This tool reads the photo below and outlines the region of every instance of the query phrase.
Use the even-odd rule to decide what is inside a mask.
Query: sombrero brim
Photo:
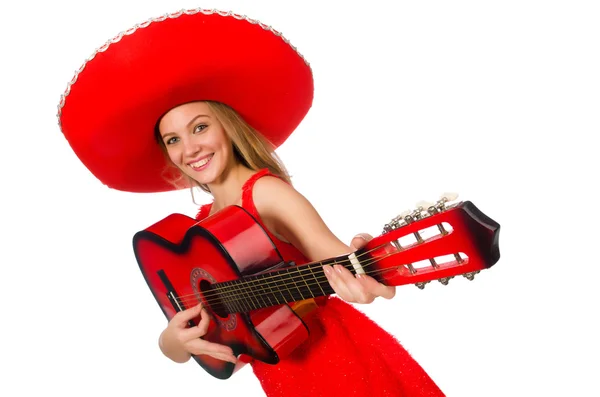
[[[313,77],[309,64],[278,32],[265,25],[234,14],[200,10],[194,10],[152,20],[121,34],[101,48],[80,69],[62,97],[58,115],[61,129],[76,155],[99,180],[110,188],[132,192],[161,192],[175,189],[162,177],[167,163],[152,135],[157,121],[166,111],[180,104],[198,100],[220,101],[233,108],[276,147],[280,146],[298,126],[312,105],[313,97]]]

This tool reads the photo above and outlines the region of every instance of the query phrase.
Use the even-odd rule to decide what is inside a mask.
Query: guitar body
[[[202,302],[212,318],[204,340],[230,346],[235,356],[239,356],[237,365],[202,355],[193,357],[206,371],[217,378],[226,379],[253,359],[274,364],[308,338],[308,328],[302,320],[287,304],[283,304],[240,313],[227,313],[211,288],[212,284],[241,279],[246,276],[264,273],[287,266],[271,240],[259,224],[241,207],[231,206],[200,222],[181,214],[173,214],[135,235],[133,241],[134,251],[142,273],[159,306],[169,321],[179,311],[188,309]],[[198,324],[199,318],[194,320],[190,326]]]

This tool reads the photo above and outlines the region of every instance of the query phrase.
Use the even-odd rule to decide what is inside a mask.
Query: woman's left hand
[[[324,264],[323,268],[326,276],[331,286],[339,297],[349,302],[358,303],[372,303],[376,297],[381,296],[387,299],[392,299],[395,295],[396,290],[395,286],[387,286],[378,282],[373,278],[367,275],[358,275],[354,276],[349,270],[340,265],[329,266]],[[373,237],[365,233],[360,233],[353,238],[350,247],[353,252],[361,248],[369,242]]]

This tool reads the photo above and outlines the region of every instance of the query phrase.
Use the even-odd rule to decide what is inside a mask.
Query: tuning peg
[[[405,218],[413,213],[411,212],[413,211],[407,210],[401,213],[395,218],[394,217],[394,221],[398,222],[402,222],[402,221],[406,222]]]
[[[383,231],[382,233],[384,234],[389,232],[402,226],[406,223],[405,219],[404,219],[409,213],[410,215],[410,211],[406,211],[392,219],[388,224],[384,225]]]
[[[458,196],[458,194],[449,192],[442,195],[441,195],[439,200],[438,200],[434,209],[441,212],[446,210],[446,203],[456,200]]]
[[[420,289],[423,290],[426,284],[430,282],[428,281],[424,282],[418,282],[414,284]]]
[[[388,233],[394,229],[393,225],[394,227],[393,221],[389,223],[384,225],[383,229],[382,234],[384,234]]]
[[[438,279],[439,282],[444,285],[448,285],[449,280],[453,278],[454,277],[446,277]]]
[[[412,211],[411,210],[407,210],[405,211],[398,215],[398,216],[400,219],[404,219],[404,218],[412,213]]]
[[[471,281],[475,278],[473,277],[480,271],[473,271],[475,272],[470,272],[462,275],[470,281]]]
[[[458,198],[458,194],[453,192],[446,192],[441,195],[440,200],[444,200],[446,202],[453,201],[457,199]]]
[[[416,203],[416,206],[418,210],[427,212],[429,208],[434,206],[436,204],[426,201],[420,201]]]

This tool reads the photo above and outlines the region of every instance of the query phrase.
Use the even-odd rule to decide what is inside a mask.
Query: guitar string
[[[389,268],[383,269],[379,269],[368,272],[365,273],[368,275],[374,275],[378,273],[383,273],[388,272],[395,271],[403,265],[398,265],[400,266]],[[229,303],[241,303],[247,298],[243,297],[236,297],[234,302],[226,302]],[[261,307],[266,307],[280,305],[284,303],[290,303],[285,300],[280,303],[278,299],[274,299],[278,302],[274,305],[271,301],[271,305],[263,306]],[[268,292],[265,294],[257,294],[251,297],[255,298],[266,296],[270,296],[273,294]],[[207,300],[206,303],[210,305],[211,304],[216,302],[214,301],[219,301],[219,299],[214,299],[212,300]],[[200,303],[197,300],[193,300],[194,304]],[[309,299],[314,297],[299,299],[302,300]],[[246,310],[240,310],[244,312],[248,310]],[[249,308],[250,311],[254,308]],[[240,308],[244,308],[241,305]]]
[[[235,293],[235,296],[219,296],[214,299],[208,294],[204,296],[207,303],[212,303],[215,301],[223,301],[227,302],[228,298],[233,299],[234,303],[238,302],[242,299],[249,298],[255,298],[267,296],[273,296],[280,305],[279,299],[274,294],[278,293],[286,300],[283,294],[285,290],[280,288],[282,285],[281,281],[285,281],[282,286],[286,287],[287,292],[292,296],[297,292],[305,299],[314,298],[314,296],[304,298],[302,293],[298,287],[293,286],[286,280],[279,280],[270,284],[275,284],[276,290],[267,291],[264,287],[259,291],[253,290],[252,286],[243,288],[239,288],[229,291]],[[322,291],[321,283],[326,282],[325,288],[331,288],[327,282],[327,278],[321,275],[309,279],[310,283],[305,283],[312,295],[313,288],[309,287],[319,286]],[[378,273],[382,273],[388,270],[394,271],[405,265],[399,265],[399,266],[386,269],[369,271],[365,272],[368,275],[374,275]],[[390,253],[380,258],[373,259],[369,262],[363,263],[363,269],[380,260],[395,254],[396,253]],[[179,299],[181,303],[198,302],[196,295],[187,295],[188,299]],[[250,295],[245,294],[249,291]]]
[[[220,289],[222,293],[207,293],[203,295],[207,302],[212,302],[221,300],[228,301],[229,299],[236,301],[241,299],[268,296],[272,296],[276,294],[282,294],[287,291],[291,295],[295,292],[303,296],[301,289],[308,289],[304,292],[312,295],[304,299],[314,298],[312,286],[322,290],[322,282],[327,281],[326,277],[321,276],[322,271],[320,266],[318,275],[307,270],[304,275],[296,274],[290,277],[292,273],[288,273],[278,277],[273,276],[265,283],[263,279],[249,280],[243,280],[240,284],[229,286],[230,288],[226,290]],[[178,302],[183,303],[197,302],[197,297],[194,293],[177,298]],[[306,282],[306,276],[308,276],[308,282]],[[367,267],[369,265],[364,265],[363,268]],[[299,280],[298,284],[295,282]]]
[[[239,281],[246,284],[246,290],[250,290],[253,286],[247,285],[249,282],[258,281],[259,286],[272,284],[277,285],[281,281],[281,277],[287,277],[293,281],[303,281],[305,278],[302,273],[312,272],[313,269],[321,270],[324,261],[320,262],[317,261],[301,265],[297,267],[291,267],[283,269],[298,273],[296,275],[290,278],[289,276],[291,272],[285,274],[279,273],[276,275],[269,275],[267,272],[263,278],[251,280],[237,279],[225,281],[226,282],[234,282]],[[204,295],[205,297],[209,297],[213,295],[219,295],[220,293],[235,292],[239,292],[243,290],[237,287],[242,284],[231,285],[213,289],[211,294]],[[371,262],[366,261],[360,264],[364,267],[367,267],[376,261],[387,257],[396,252],[393,252],[379,259],[371,259]],[[375,247],[358,255],[357,258],[364,256],[376,250],[384,247],[383,244]],[[329,265],[339,264],[344,266],[351,263],[350,259],[344,259],[339,261],[335,261]],[[183,299],[187,297],[196,298],[196,294],[180,295],[179,299]],[[271,283],[268,282],[270,280],[274,281]],[[250,276],[251,278],[258,275]]]
[[[296,267],[285,268],[288,272],[248,280],[240,279],[225,281],[234,283],[239,282],[238,284],[225,285],[214,289],[209,293],[203,295],[207,300],[216,295],[219,299],[226,300],[231,297],[235,300],[239,300],[239,293],[250,293],[244,297],[252,298],[257,289],[268,287],[272,291],[267,291],[266,295],[283,291],[278,289],[272,290],[270,286],[280,287],[283,281],[289,281],[294,282],[295,287],[290,284],[283,283],[294,290],[298,290],[297,280],[302,288],[306,286],[312,294],[312,286],[320,286],[321,282],[327,282],[326,277],[320,276],[320,282],[312,271],[316,269],[320,271],[324,262],[314,262]],[[396,250],[378,258],[370,258],[370,261],[361,262],[363,269],[378,261],[400,252]],[[179,296],[177,301],[184,302],[197,301],[197,297],[195,293]],[[330,265],[340,264],[352,271],[352,268],[350,259],[339,260],[329,264]],[[361,257],[385,246],[383,244],[357,255],[357,259]],[[409,248],[413,245],[421,245],[428,241],[426,240],[422,243],[417,243],[405,246],[403,249]],[[306,276],[311,273],[313,277],[309,278],[310,286],[306,281]],[[226,294],[236,294],[227,298]],[[311,282],[317,278],[317,283]],[[190,301],[185,299],[190,297]],[[289,288],[286,290],[291,293]]]

